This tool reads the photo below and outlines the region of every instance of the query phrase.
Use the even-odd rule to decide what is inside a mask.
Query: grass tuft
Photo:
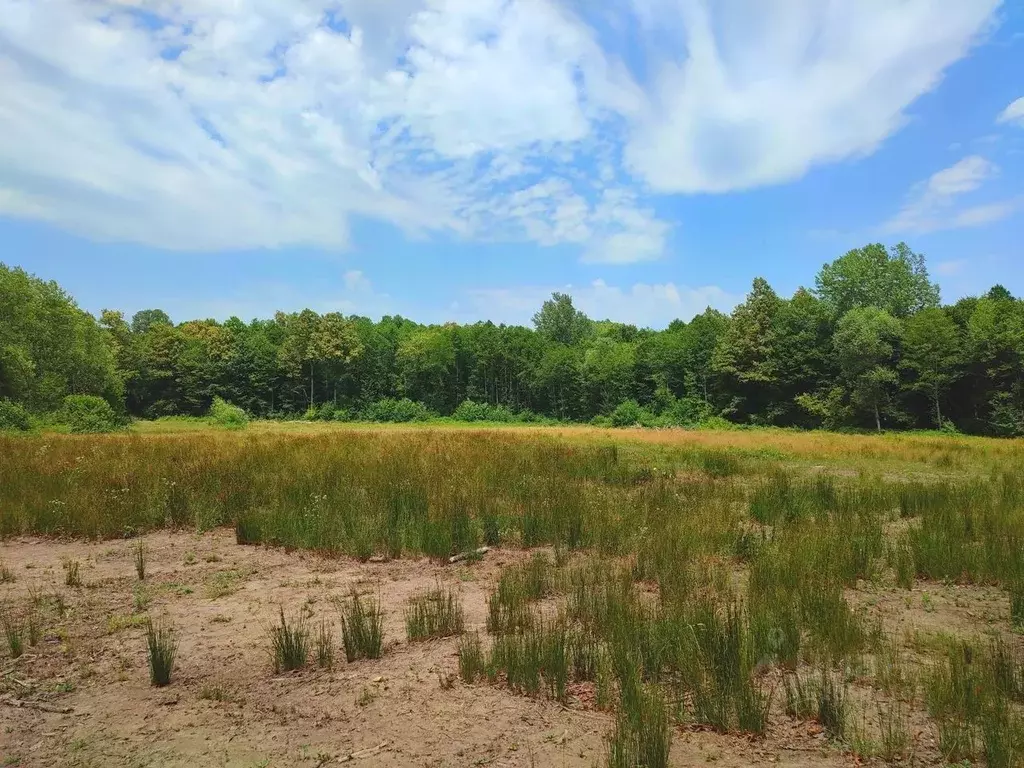
[[[270,632],[272,657],[275,673],[296,670],[304,668],[308,660],[310,643],[308,630],[304,619],[301,615],[290,623],[286,619],[283,607],[280,607],[280,624],[272,627]]]
[[[24,653],[24,629],[21,622],[5,607],[0,610],[0,629],[3,632],[11,658],[18,658]]]
[[[380,658],[383,652],[383,615],[377,600],[361,598],[354,590],[351,598],[340,605],[343,647],[345,651],[347,661],[351,663],[359,659],[373,659]]]
[[[334,652],[333,639],[333,634],[329,623],[325,620],[321,620],[316,638],[316,654],[317,664],[319,667],[329,669],[333,667]]]
[[[162,688],[170,683],[173,668],[178,647],[178,639],[174,636],[172,628],[161,623],[148,620],[146,626],[147,645],[151,685]]]
[[[146,575],[146,547],[144,541],[140,539],[134,548],[134,564],[138,580],[144,580]]]

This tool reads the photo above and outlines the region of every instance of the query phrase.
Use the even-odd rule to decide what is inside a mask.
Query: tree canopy
[[[490,323],[425,325],[394,315],[379,320],[304,310],[246,322],[239,319],[173,321],[161,308],[139,311],[129,320],[117,310],[104,310],[98,319],[81,310],[59,286],[0,264],[0,399],[32,413],[57,411],[67,396],[100,396],[119,414],[146,417],[205,414],[217,397],[257,417],[298,416],[349,418],[364,415],[484,414],[576,420],[684,424],[720,416],[742,424],[839,428],[956,428],[978,434],[1024,435],[1024,303],[1001,286],[943,307],[921,256],[902,243],[890,249],[874,244],[850,251],[821,269],[812,291],[801,288],[787,299],[758,277],[745,300],[728,315],[712,309],[658,331],[587,317],[566,294],[554,293],[533,316],[533,328]]]

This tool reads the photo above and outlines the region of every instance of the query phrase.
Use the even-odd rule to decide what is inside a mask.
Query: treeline
[[[764,279],[756,279],[745,301],[728,316],[710,308],[688,322],[677,320],[661,331],[590,319],[574,307],[569,296],[555,293],[535,314],[532,328],[489,323],[422,325],[396,315],[378,321],[335,313],[277,313],[272,319],[174,322],[159,308],[136,313],[129,321],[118,311],[104,310],[98,320],[79,309],[61,288],[0,264],[0,397],[38,414],[61,409],[67,394],[102,396],[116,412],[144,418],[204,414],[218,397],[257,417],[362,418],[398,421],[442,415],[474,420],[552,419],[620,424],[693,424],[721,419],[744,424],[804,427],[889,429],[938,428],[1001,436],[1024,435],[1024,303],[998,285],[985,294],[942,307],[922,257],[902,243],[890,249],[875,244],[851,251],[821,269],[812,290],[800,289],[790,298],[779,297]]]

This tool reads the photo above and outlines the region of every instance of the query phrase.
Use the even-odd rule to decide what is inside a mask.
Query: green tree
[[[160,309],[147,309],[138,311],[133,315],[131,323],[131,329],[134,334],[144,334],[150,330],[154,325],[173,325],[166,312]]]
[[[543,303],[542,307],[533,317],[533,323],[541,336],[551,341],[568,345],[576,345],[591,337],[594,333],[594,324],[583,312],[575,309],[570,295],[555,292],[551,298]]]
[[[777,371],[775,367],[775,320],[781,306],[781,300],[764,278],[756,278],[746,300],[735,308],[725,331],[719,339],[713,355],[712,366],[722,379],[725,388],[733,397],[731,410],[747,419],[759,417],[772,401],[777,383]]]
[[[901,367],[915,374],[910,388],[929,394],[933,404],[936,425],[941,428],[943,423],[941,401],[959,374],[959,365],[963,354],[961,333],[948,313],[938,308],[929,308],[921,311],[906,320],[904,324]]]
[[[914,252],[903,242],[888,250],[878,243],[854,249],[829,264],[823,266],[816,278],[817,295],[830,307],[835,317],[841,317],[851,309],[872,306],[882,309],[895,318],[905,318],[922,309],[939,306],[939,287],[930,281],[923,255]]]
[[[900,323],[887,312],[876,307],[861,307],[850,310],[839,321],[833,339],[833,343],[838,364],[852,406],[859,412],[869,411],[873,416],[876,429],[881,430],[883,410],[899,381],[895,368],[895,355],[901,331]]]

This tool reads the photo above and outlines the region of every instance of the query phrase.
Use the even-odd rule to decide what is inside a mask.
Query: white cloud
[[[869,153],[905,122],[907,105],[936,86],[946,66],[965,55],[979,34],[985,30],[1000,0],[951,3],[940,0],[864,0],[826,3],[816,0],[756,3],[738,0],[710,3],[697,0],[635,0],[663,28],[666,20],[677,22],[676,33],[687,54],[683,60],[664,60],[658,70],[645,111],[635,125],[625,154],[631,168],[661,192],[721,192],[798,179],[815,165]]]
[[[613,264],[656,259],[664,253],[671,226],[655,213],[646,192],[719,192],[795,179],[814,165],[869,152],[902,124],[907,106],[937,83],[945,67],[964,55],[989,22],[999,0],[949,4],[943,0],[751,3],[740,0],[618,0],[599,25],[588,22],[593,5],[562,0],[0,0],[0,213],[46,220],[94,238],[196,250],[304,245],[343,249],[354,215],[392,223],[412,234],[448,233],[474,240],[529,240],[543,245],[576,244],[585,260]],[[629,69],[608,29],[633,29],[631,15],[641,21],[632,47],[644,50],[646,78]]]
[[[997,118],[996,122],[1000,124],[1003,123],[1015,123],[1024,126],[1024,96],[1015,100],[1004,109]]]
[[[710,307],[727,312],[743,300],[743,295],[731,294],[716,286],[690,287],[672,283],[656,284],[637,283],[626,287],[613,286],[599,279],[585,286],[529,286],[506,289],[483,289],[468,292],[468,310],[464,306],[462,312],[466,320],[485,316],[497,322],[528,324],[533,315],[555,290],[573,296],[574,305],[593,319],[608,319],[644,327],[664,328],[674,319],[688,320]]]
[[[904,232],[924,233],[939,230],[981,226],[1004,218],[1020,208],[1022,200],[1018,198],[957,209],[958,198],[977,190],[998,173],[998,167],[981,156],[971,155],[951,166],[937,172],[925,181],[915,185],[902,209],[884,225],[883,229],[889,233]]]

